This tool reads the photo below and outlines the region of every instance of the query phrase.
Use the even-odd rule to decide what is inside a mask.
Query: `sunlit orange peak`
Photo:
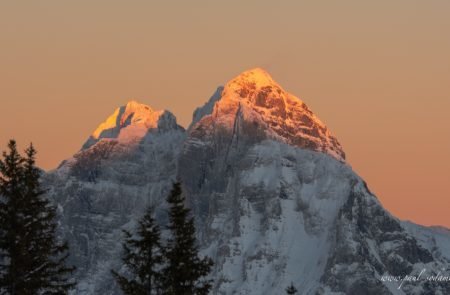
[[[149,128],[156,124],[157,117],[159,117],[159,113],[155,114],[151,107],[141,104],[134,100],[130,100],[126,105],[116,109],[114,113],[108,117],[106,121],[99,125],[97,129],[93,132],[92,137],[96,139],[100,138],[102,134],[105,130],[110,130],[124,127],[128,125],[140,125],[146,128]]]
[[[234,85],[239,86],[244,82],[249,83],[255,83],[255,86],[264,86],[273,84],[277,84],[272,78],[269,73],[268,73],[263,69],[258,67],[253,69],[242,72],[239,76],[230,81],[230,86]]]

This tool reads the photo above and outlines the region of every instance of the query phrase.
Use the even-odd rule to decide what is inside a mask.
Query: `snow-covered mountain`
[[[399,220],[386,211],[364,182],[345,161],[345,154],[337,139],[300,99],[285,91],[263,69],[254,69],[241,74],[216,91],[209,101],[194,112],[193,121],[187,131],[177,125],[174,116],[166,111],[153,111],[150,107],[132,102],[120,108],[93,133],[79,153],[46,176],[45,182],[52,189],[49,193],[59,205],[64,231],[71,244],[72,260],[78,267],[79,285],[76,294],[118,294],[109,272],[111,268],[120,269],[121,229],[130,229],[149,203],[157,208],[157,218],[163,225],[166,221],[164,200],[173,180],[180,179],[196,220],[199,239],[203,253],[214,259],[214,294],[284,294],[284,289],[292,282],[304,294],[450,294],[450,283],[430,281],[406,282],[398,289],[399,282],[385,282],[384,275],[401,276],[419,274],[424,268],[429,274],[448,271],[450,259],[450,232],[445,229],[424,227]]]

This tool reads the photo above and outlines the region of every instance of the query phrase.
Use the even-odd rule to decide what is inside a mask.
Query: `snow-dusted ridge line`
[[[219,127],[231,130],[236,130],[236,119],[241,121],[245,128],[254,128],[250,132],[264,133],[265,137],[281,141],[288,144],[329,154],[340,161],[345,161],[345,154],[341,146],[322,121],[298,98],[284,90],[267,72],[260,68],[256,68],[242,73],[228,82],[224,87],[220,86],[205,105],[196,109],[193,114],[193,119],[188,129],[190,134],[213,127]],[[168,111],[155,111],[151,107],[133,100],[121,107],[116,109],[114,113],[98,126],[83,146],[83,149],[87,149],[102,139],[114,139],[123,143],[129,143],[144,136],[150,130],[162,128],[161,119],[171,128],[177,128],[176,117]]]

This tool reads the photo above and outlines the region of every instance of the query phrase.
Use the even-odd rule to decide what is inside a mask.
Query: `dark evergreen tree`
[[[57,226],[55,219],[56,215],[56,209],[45,196],[39,182],[40,172],[35,165],[35,158],[36,152],[32,144],[26,151],[25,159],[18,153],[15,141],[11,140],[8,146],[9,153],[3,152],[3,160],[0,161],[0,291],[4,294],[66,294],[74,285],[74,281],[70,279],[70,275],[75,269],[64,265],[69,253],[67,243],[60,242],[56,236]]]
[[[168,241],[165,255],[168,263],[164,269],[164,294],[175,295],[207,294],[211,288],[211,281],[205,278],[210,272],[213,264],[211,259],[207,257],[201,258],[199,256],[195,233],[194,219],[190,216],[190,210],[185,207],[185,199],[182,194],[180,183],[175,183],[172,190],[167,199],[167,201],[170,207],[169,216],[170,223],[168,228],[171,232],[172,236]]]
[[[9,153],[3,152],[3,160],[0,160],[0,256],[0,290],[1,294],[16,294],[22,290],[25,283],[23,277],[19,275],[24,272],[21,267],[24,263],[21,253],[27,253],[23,243],[18,237],[23,236],[24,230],[24,222],[19,211],[22,206],[23,195],[22,191],[23,159],[18,152],[15,141],[10,141],[8,145]]]
[[[130,232],[124,231],[125,237],[125,241],[123,245],[123,261],[130,275],[131,279],[114,271],[112,273],[124,294],[129,295],[143,295],[160,294],[161,286],[161,273],[163,258],[160,236],[160,230],[153,217],[153,211],[150,207],[139,222],[137,233],[138,238],[134,238]]]
[[[286,293],[290,295],[298,294],[297,293],[298,291],[293,284],[292,282],[290,286],[286,288]]]

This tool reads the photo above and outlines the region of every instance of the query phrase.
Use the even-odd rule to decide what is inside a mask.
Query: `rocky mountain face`
[[[192,123],[187,131],[177,125],[174,116],[166,111],[154,111],[149,107],[132,102],[120,108],[97,129],[79,152],[45,177],[45,183],[51,189],[49,193],[58,203],[61,215],[62,231],[70,242],[73,262],[77,265],[80,282],[75,294],[118,294],[109,272],[111,268],[120,269],[121,229],[131,229],[147,205],[155,206],[158,221],[163,225],[166,221],[164,200],[174,179],[181,179],[188,204],[194,213],[202,253],[213,258],[214,294],[284,294],[284,288],[292,283],[304,294],[450,294],[450,283],[423,280],[419,282],[405,281],[399,290],[399,282],[387,282],[382,276],[418,275],[425,268],[428,275],[448,271],[450,259],[450,234],[446,229],[424,227],[399,220],[386,211],[364,182],[345,161],[345,153],[335,137],[301,100],[285,91],[263,69],[254,69],[243,73],[218,89],[205,105],[195,111]]]
[[[177,159],[186,136],[184,128],[177,125],[175,117],[168,111],[152,111],[149,107],[131,102],[117,110],[111,117],[96,130],[83,147],[74,157],[63,162],[58,169],[45,176],[44,183],[50,189],[49,193],[58,203],[61,218],[62,232],[69,242],[71,250],[71,262],[77,266],[77,276],[81,280],[75,294],[116,294],[117,287],[112,285],[111,269],[120,269],[122,229],[134,229],[135,221],[147,206],[155,206],[164,211],[164,206],[159,206],[169,192],[177,173]]]
[[[327,128],[300,99],[283,90],[264,70],[257,68],[243,73],[226,84],[224,88],[219,88],[206,105],[194,112],[194,123],[190,128],[190,139],[194,141],[197,137],[200,141],[207,141],[214,137],[225,137],[227,141],[230,135],[234,135],[237,142],[240,137],[244,139],[251,139],[256,142],[266,139],[270,139],[301,148],[327,153],[341,161],[345,161],[345,154],[340,144]]]

